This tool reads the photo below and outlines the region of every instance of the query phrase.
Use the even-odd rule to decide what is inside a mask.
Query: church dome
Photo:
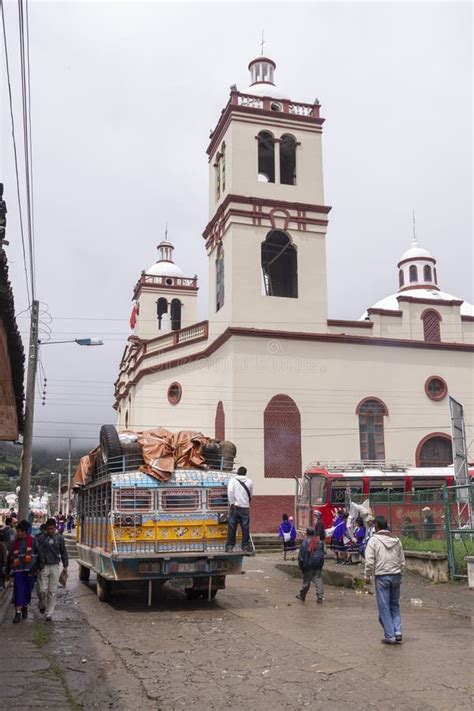
[[[460,307],[460,315],[473,315],[474,308],[471,304],[448,293],[441,291],[438,285],[438,280],[435,257],[427,250],[419,246],[417,239],[413,236],[411,247],[403,253],[397,266],[399,287],[399,291],[375,303],[371,308],[385,310],[399,310],[398,297],[402,295],[419,299],[439,300],[440,302],[458,300],[463,302]],[[361,320],[369,318],[366,312],[361,316]]]
[[[250,62],[248,67],[251,75],[251,84],[241,92],[247,94],[270,97],[276,99],[290,100],[290,98],[288,94],[277,87],[274,82],[274,74],[276,67],[275,61],[263,56],[259,56]]]
[[[173,262],[172,255],[174,248],[173,244],[165,239],[157,247],[159,254],[159,260],[146,270],[145,274],[151,276],[179,277],[183,277],[184,274],[180,267]]]

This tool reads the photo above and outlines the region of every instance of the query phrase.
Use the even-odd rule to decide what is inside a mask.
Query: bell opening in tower
[[[284,231],[274,230],[268,234],[266,239],[261,246],[261,261],[263,280],[264,294],[268,296],[275,296],[291,298],[298,298],[297,271],[297,256],[296,249],[292,244],[288,235]]]
[[[259,182],[275,182],[275,150],[274,137],[270,132],[262,131],[258,135],[258,178]]]

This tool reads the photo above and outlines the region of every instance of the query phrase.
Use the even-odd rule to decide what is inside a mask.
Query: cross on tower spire
[[[261,56],[263,56],[264,52],[264,46],[265,42],[264,37],[264,31],[262,28],[262,38],[260,43],[261,47]]]

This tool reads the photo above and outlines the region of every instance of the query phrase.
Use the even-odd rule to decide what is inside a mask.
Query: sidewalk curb
[[[10,603],[13,590],[13,586],[11,585],[0,591],[0,624],[2,624],[7,613]]]
[[[328,585],[352,589],[356,589],[365,587],[365,579],[344,571],[335,570],[325,567],[322,571],[323,582]],[[302,574],[296,563],[291,563],[285,562],[283,563],[276,563],[275,567],[288,575],[297,578],[302,578]]]

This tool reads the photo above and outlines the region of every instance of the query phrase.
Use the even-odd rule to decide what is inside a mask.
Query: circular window
[[[281,111],[282,109],[282,105],[278,103],[274,102],[272,103],[271,104],[271,110],[274,111]]]
[[[168,285],[172,285],[173,283],[173,282],[172,278],[168,278],[170,277],[166,278],[166,284]]]
[[[432,376],[426,381],[425,386],[425,391],[427,395],[430,399],[435,401],[439,401],[445,398],[447,394],[448,390],[447,385],[444,379],[439,376]]]
[[[169,387],[167,393],[168,400],[170,404],[174,405],[178,404],[182,396],[182,389],[181,385],[177,382],[173,382]]]

